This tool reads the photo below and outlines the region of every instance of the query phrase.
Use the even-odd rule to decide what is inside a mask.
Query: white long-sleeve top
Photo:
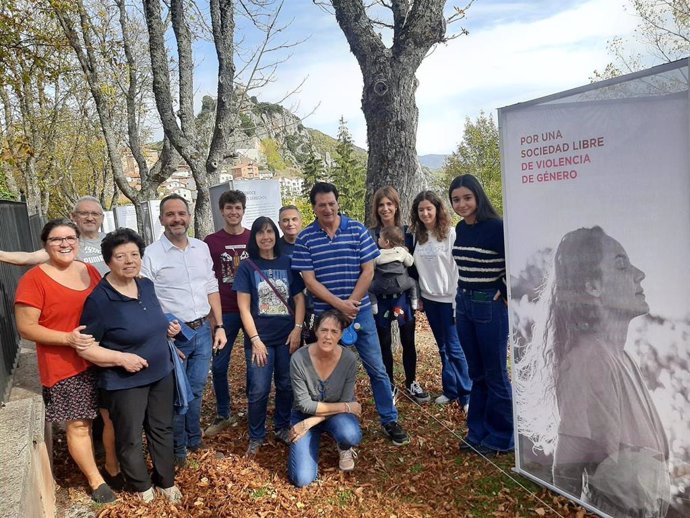
[[[455,228],[450,228],[449,233],[444,241],[439,241],[431,232],[426,243],[417,242],[414,251],[414,261],[419,277],[419,284],[422,297],[436,302],[449,303],[454,303],[457,290],[458,272],[452,253],[452,248],[456,237]]]

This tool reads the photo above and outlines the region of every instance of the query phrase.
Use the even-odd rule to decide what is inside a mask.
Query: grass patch
[[[346,490],[339,490],[336,494],[336,503],[341,507],[346,507],[354,500],[355,496],[352,490],[348,489]]]
[[[275,498],[276,494],[273,488],[266,486],[250,490],[250,496],[254,499],[260,499],[268,497]]]

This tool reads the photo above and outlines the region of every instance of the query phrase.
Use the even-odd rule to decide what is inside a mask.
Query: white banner
[[[278,225],[278,213],[282,203],[279,180],[238,180],[233,182],[234,189],[244,192],[247,198],[246,209],[242,223],[245,228],[251,228],[254,221],[261,216],[268,216]]]
[[[688,418],[690,391],[690,170],[688,116],[688,93],[616,100],[536,104],[502,110],[500,121],[504,164],[505,220],[508,271],[510,275],[510,309],[518,470],[603,514],[618,517],[690,516],[687,504],[690,445]]]
[[[134,205],[114,206],[114,217],[112,221],[112,228],[109,228],[111,224],[109,219],[108,225],[104,224],[105,231],[115,230],[115,220],[117,220],[117,227],[129,228],[133,230],[138,231],[137,217]],[[158,240],[165,230],[160,223],[159,217],[160,211],[160,200],[149,200],[148,205],[149,220],[144,224],[149,226],[153,241]]]

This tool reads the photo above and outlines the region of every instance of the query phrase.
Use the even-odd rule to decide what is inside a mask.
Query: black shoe
[[[184,468],[187,464],[187,460],[186,457],[182,456],[175,456],[174,463],[175,468],[180,469]]]
[[[481,447],[481,446],[469,441],[469,439],[465,438],[460,443],[459,448],[461,452],[473,452]]]
[[[397,422],[389,422],[391,423],[384,424],[383,428],[385,435],[389,437],[395,446],[400,446],[410,443],[410,438],[408,436]]]
[[[198,444],[193,446],[189,446],[188,445],[187,450],[191,452],[197,452],[201,450],[205,450],[206,446],[204,442],[203,441]]]
[[[493,458],[498,456],[502,452],[483,446],[480,445],[475,447],[474,452],[486,458]]]
[[[91,497],[94,502],[102,504],[114,502],[117,498],[115,494],[107,484],[103,482],[97,489],[93,491]]]
[[[105,468],[101,472],[101,473],[107,485],[113,490],[118,491],[122,491],[125,486],[125,479],[123,474],[120,470],[115,476],[109,474]]]

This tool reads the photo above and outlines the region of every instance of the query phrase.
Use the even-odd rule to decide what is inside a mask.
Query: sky
[[[482,111],[495,115],[498,108],[588,84],[595,70],[604,68],[612,59],[607,50],[607,42],[617,36],[629,36],[636,24],[636,19],[625,7],[626,0],[476,0],[467,12],[467,18],[448,27],[449,34],[465,27],[470,33],[438,46],[424,61],[418,71],[417,105],[419,109],[418,154],[450,154],[461,140],[466,117],[473,119]],[[277,68],[275,81],[254,94],[262,101],[277,102],[303,82],[302,86],[282,104],[304,119],[304,125],[336,136],[340,117],[344,117],[357,145],[366,149],[366,125],[361,109],[361,72],[333,15],[316,6],[311,0],[287,0],[279,19],[289,25],[280,35],[280,41],[305,41],[290,50],[291,57]],[[200,45],[195,74],[198,102],[204,94],[215,95],[216,69],[212,46]],[[239,19],[236,40],[241,37],[247,46],[253,42],[254,36]],[[449,0],[447,11],[457,4]]]

